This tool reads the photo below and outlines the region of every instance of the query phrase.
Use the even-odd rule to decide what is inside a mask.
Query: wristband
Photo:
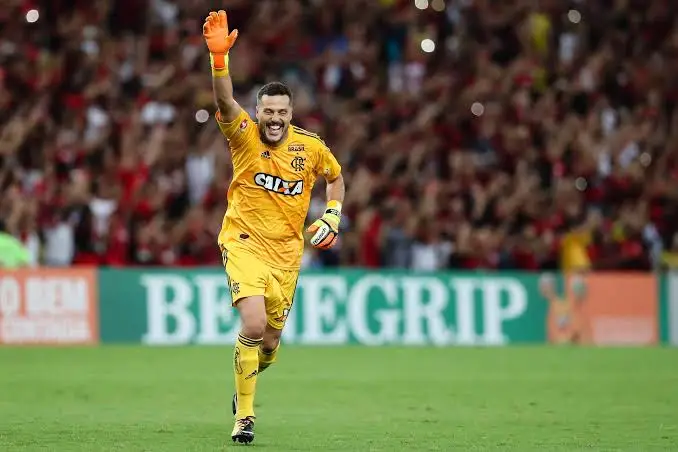
[[[327,203],[326,213],[328,213],[336,215],[337,217],[341,217],[342,202],[336,200],[332,200]]]
[[[210,53],[210,60],[212,71],[212,75],[215,77],[224,77],[229,75],[229,70],[228,66],[229,62],[229,58],[228,53],[224,54],[214,54]]]

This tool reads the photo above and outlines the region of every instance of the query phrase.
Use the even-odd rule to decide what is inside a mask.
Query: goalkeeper
[[[327,184],[327,207],[323,216],[306,230],[312,235],[310,242],[315,248],[328,249],[336,243],[344,193],[344,185],[340,165],[324,142],[315,134],[290,124],[293,111],[292,91],[285,85],[276,81],[263,86],[257,94],[256,122],[234,101],[232,81],[229,72],[229,52],[238,37],[238,30],[229,33],[226,12],[210,12],[202,30],[210,53],[214,92],[218,109],[216,120],[229,145],[234,171],[227,195],[228,206],[218,238],[233,303],[239,313],[242,325],[234,349],[235,394],[232,401],[235,423],[232,433],[233,441],[248,443],[253,440],[255,415],[253,407],[258,375],[276,361],[281,334],[293,302],[304,245],[303,229],[310,202],[312,187],[319,176],[324,177]]]

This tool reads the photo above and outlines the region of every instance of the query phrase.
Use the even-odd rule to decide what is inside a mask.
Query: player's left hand
[[[323,216],[308,227],[307,232],[314,234],[310,241],[310,242],[315,248],[322,249],[328,249],[334,246],[338,238],[338,232],[341,215],[340,205],[336,206],[327,204],[328,206]]]

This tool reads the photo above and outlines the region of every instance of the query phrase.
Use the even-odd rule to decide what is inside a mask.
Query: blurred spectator
[[[29,251],[20,241],[4,230],[4,224],[0,223],[0,268],[15,268],[30,265],[31,261]]]
[[[69,266],[72,262],[75,254],[74,225],[67,213],[62,211],[56,214],[52,222],[45,224],[43,231],[44,237],[44,253],[43,260],[46,265],[53,266]]]
[[[400,0],[230,0],[228,4],[230,24],[241,31],[232,59],[232,72],[240,104],[253,113],[255,92],[262,83],[280,78],[295,90],[295,123],[322,135],[343,165],[348,188],[340,246],[328,254],[309,251],[303,262],[306,267],[349,265],[435,270],[444,268],[485,269],[645,269],[675,264],[678,251],[678,80],[678,17],[672,3],[665,0],[422,1]],[[221,263],[216,245],[231,169],[224,141],[210,118],[214,112],[207,52],[200,34],[202,21],[214,3],[206,0],[96,0],[88,2],[8,0],[0,11],[0,213],[9,231],[26,244],[32,259],[48,265],[208,265]],[[311,213],[324,204],[322,187],[315,189]]]

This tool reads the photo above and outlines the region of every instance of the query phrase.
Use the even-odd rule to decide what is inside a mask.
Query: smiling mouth
[[[276,135],[282,132],[283,128],[283,125],[278,123],[273,123],[275,124],[268,124],[266,127],[267,131],[272,134]]]

